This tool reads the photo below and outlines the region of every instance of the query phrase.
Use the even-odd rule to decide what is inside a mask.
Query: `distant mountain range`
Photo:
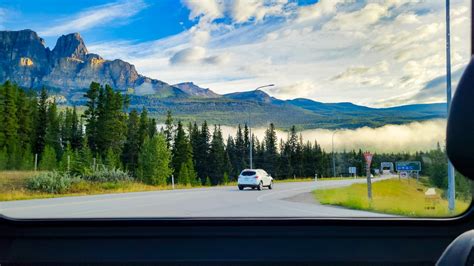
[[[76,33],[61,36],[52,51],[46,47],[43,40],[33,30],[23,30],[19,31],[0,31],[0,82],[12,81],[26,88],[39,88],[45,85],[63,104],[80,105],[84,103],[83,95],[92,81],[110,85],[114,88],[131,96],[131,108],[141,108],[145,105],[149,111],[160,119],[167,110],[171,110],[178,119],[201,122],[205,120],[214,123],[233,125],[248,122],[250,116],[252,125],[261,125],[271,122],[282,128],[296,125],[301,128],[355,128],[365,126],[375,127],[387,124],[399,124],[446,117],[446,104],[421,104],[384,108],[371,108],[346,102],[340,103],[324,103],[302,98],[287,100],[277,99],[260,90],[234,93],[220,95],[207,88],[202,88],[192,82],[187,82],[171,85],[163,81],[140,75],[132,64],[119,59],[105,60],[100,55],[89,53],[80,34]]]

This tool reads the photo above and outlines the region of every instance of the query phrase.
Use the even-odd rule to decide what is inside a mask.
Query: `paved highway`
[[[346,180],[287,183],[276,183],[273,191],[266,188],[261,191],[246,189],[240,192],[236,186],[144,192],[71,197],[49,199],[0,202],[0,214],[16,218],[77,218],[144,217],[266,217],[386,217],[386,215],[363,211],[351,210],[339,207],[319,205],[310,194],[311,190],[346,186],[356,183],[364,183],[365,179],[350,179]],[[373,179],[375,182],[389,177]]]

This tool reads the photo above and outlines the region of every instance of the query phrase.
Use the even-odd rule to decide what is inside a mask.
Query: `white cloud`
[[[382,18],[388,15],[388,10],[389,6],[376,3],[370,3],[361,9],[353,12],[347,12],[337,13],[332,20],[327,23],[324,27],[328,30],[339,30],[343,31],[352,30],[363,30],[367,29],[367,27],[376,23]]]
[[[205,56],[206,52],[205,48],[201,47],[190,47],[192,48],[187,48],[176,53],[170,58],[170,63],[173,64],[182,64],[194,62],[202,60]]]
[[[40,36],[55,36],[68,33],[84,31],[89,29],[109,23],[113,23],[120,22],[135,15],[147,6],[142,0],[123,0],[112,3],[93,7],[79,13],[72,18],[68,17],[68,18],[61,19],[55,22],[56,26],[51,26],[39,31]]]
[[[287,99],[302,98],[311,97],[312,92],[319,90],[317,86],[313,81],[309,80],[304,80],[291,84],[282,86],[278,86],[266,90],[272,95],[277,95],[280,97]]]
[[[221,93],[248,90],[263,84],[273,83],[277,86],[268,91],[274,96],[284,98],[306,97],[325,102],[351,101],[360,104],[375,106],[393,105],[410,103],[444,101],[443,95],[419,97],[427,82],[445,73],[444,6],[433,1],[328,1],[322,0],[315,4],[296,8],[285,1],[270,6],[266,1],[255,4],[256,8],[239,7],[240,12],[231,12],[234,2],[218,1],[203,2],[199,1],[186,1],[187,6],[192,6],[192,18],[200,20],[192,29],[171,37],[143,44],[129,44],[125,48],[112,45],[110,50],[97,44],[89,50],[96,52],[119,51],[115,57],[125,58],[134,64],[141,73],[173,84],[185,81],[192,81]],[[469,61],[469,27],[464,26],[469,20],[469,0],[453,0],[452,5],[453,20],[452,27],[452,49],[453,69],[459,69]],[[217,22],[211,19],[224,16],[231,18],[226,22]],[[266,15],[258,14],[258,8],[264,8]],[[275,15],[280,19],[269,19]],[[177,65],[170,68],[170,63]]]
[[[311,5],[303,7],[300,8],[298,12],[298,20],[301,21],[320,18],[320,17],[333,14],[336,12],[336,8],[338,4],[346,2],[343,0],[321,0]]]
[[[201,17],[206,20],[211,21],[215,19],[220,18],[224,15],[224,1],[214,0],[182,0],[183,4],[187,6],[190,11],[189,19],[195,19]]]
[[[265,4],[265,2],[257,0],[235,0],[230,8],[230,13],[232,18],[234,22],[239,23],[243,23],[249,21],[253,19],[258,22],[263,20],[267,16],[277,16],[285,14],[285,6],[288,4],[288,0],[273,1],[269,4]]]
[[[253,20],[258,21],[262,21],[265,16],[283,15],[285,12],[285,7],[289,5],[287,0],[274,0],[270,1],[252,0],[234,0],[230,1],[222,0],[182,0],[183,4],[191,11],[189,18],[192,19],[199,19],[201,23],[202,21],[211,22],[219,18],[222,18],[227,15],[236,23],[244,23]]]
[[[170,58],[169,63],[172,65],[195,64],[200,65],[204,64],[219,65],[226,64],[229,60],[230,56],[227,54],[212,55],[208,56],[205,48],[199,46],[195,46],[190,48],[186,48],[177,52]]]
[[[397,23],[404,24],[416,24],[420,23],[420,22],[416,14],[409,12],[410,13],[405,13],[399,14],[396,18],[395,22]]]

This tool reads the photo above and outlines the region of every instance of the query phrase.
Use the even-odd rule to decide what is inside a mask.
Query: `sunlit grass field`
[[[426,198],[425,193],[428,188],[424,184],[413,179],[409,180],[405,179],[391,179],[372,183],[372,202],[369,202],[367,195],[367,184],[354,184],[347,187],[313,191],[314,196],[321,204],[336,205],[352,209],[363,210],[413,217],[444,217],[460,215],[468,209],[470,204],[470,200],[465,200],[457,199],[455,211],[451,214],[448,209],[448,201],[440,196],[443,191],[436,189],[437,194],[440,198],[436,201],[430,200]]]

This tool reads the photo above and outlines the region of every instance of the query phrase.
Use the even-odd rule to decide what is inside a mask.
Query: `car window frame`
[[[0,212],[0,225],[47,227],[51,226],[58,227],[81,226],[190,226],[231,226],[235,225],[244,226],[257,226],[261,225],[270,226],[292,225],[311,226],[331,225],[352,226],[395,226],[399,225],[404,226],[459,226],[470,224],[474,221],[474,181],[471,177],[471,202],[468,208],[464,213],[450,217],[289,217],[185,217],[164,217],[142,218],[49,218],[18,218],[6,216]],[[474,57],[474,28],[472,23],[474,16],[473,0],[471,0],[471,18],[469,22],[470,31],[471,57]],[[257,174],[259,170],[253,169]]]

